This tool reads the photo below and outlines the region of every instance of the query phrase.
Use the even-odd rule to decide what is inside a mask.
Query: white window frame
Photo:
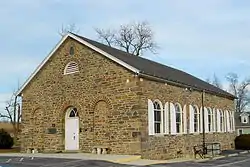
[[[153,103],[149,98],[148,100],[148,135],[154,135],[154,111],[153,113],[154,109]]]
[[[193,119],[194,127],[194,133],[199,133],[200,131],[200,113],[199,109],[196,105],[192,105],[194,111],[193,114],[194,116],[193,117],[194,121]],[[195,115],[197,115],[197,121],[196,123],[195,121]],[[194,112],[197,111],[197,113]],[[196,126],[195,126],[195,122],[196,124]],[[195,127],[196,129],[196,130],[195,132]]]
[[[229,112],[230,126],[230,131],[231,133],[234,132],[234,116],[233,111],[227,111]]]
[[[230,112],[227,110],[225,110],[225,119],[226,117],[225,123],[226,125],[225,132],[231,132],[231,129],[230,118],[231,120],[230,116]]]
[[[217,126],[216,130],[218,131],[215,131],[220,133],[221,131],[221,113],[219,109],[215,109],[216,113],[216,128]]]
[[[169,134],[169,121],[170,123],[169,118],[169,104],[170,103],[166,102],[164,108],[164,134]]]
[[[241,116],[241,123],[247,124],[249,122],[248,117],[249,116]],[[244,121],[245,120],[247,121]]]
[[[214,107],[212,110],[213,114],[213,132],[217,132],[218,127],[217,120],[217,111]]]
[[[153,106],[154,120],[154,134],[163,134],[163,119],[164,121],[163,116],[163,109],[162,104],[159,100],[155,100],[153,104],[154,108]],[[159,112],[158,113],[160,112],[160,120],[156,120],[155,116],[155,112]],[[160,132],[156,132],[156,124],[159,124],[160,128]]]
[[[213,132],[213,110],[212,112],[211,108],[208,107],[207,110],[207,132]]]
[[[224,114],[223,110],[219,110],[220,114],[220,132],[224,132],[224,125],[225,127],[224,120]]]
[[[183,112],[183,134],[187,134],[187,107],[185,104],[182,110]]]
[[[175,104],[171,103],[169,103],[170,109],[169,108],[170,114],[170,134],[172,135],[176,135],[177,134],[176,131],[176,119],[175,108]]]
[[[175,119],[176,133],[178,134],[182,134],[183,132],[183,111],[181,105],[179,103],[175,103],[175,115],[176,121]],[[180,122],[177,122],[177,114],[181,114],[180,115]],[[177,126],[179,126],[179,133],[177,130]],[[179,109],[179,112],[177,113],[177,109]]]

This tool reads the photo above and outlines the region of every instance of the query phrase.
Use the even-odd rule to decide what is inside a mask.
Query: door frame
[[[65,123],[64,130],[65,128],[64,132],[65,130],[64,139],[64,147],[65,151],[78,151],[79,149],[79,138],[80,140],[79,133],[79,120],[78,111],[76,112],[76,116],[74,117],[70,117],[70,115],[72,111],[73,110],[77,108],[74,107],[69,107],[66,112],[65,115]],[[76,149],[70,149],[72,150],[67,149],[68,143],[67,144],[67,139],[68,133],[67,135],[66,129],[68,122],[67,120],[72,120],[72,119],[76,120],[78,125],[78,129],[76,131],[78,139],[77,137],[76,142]]]

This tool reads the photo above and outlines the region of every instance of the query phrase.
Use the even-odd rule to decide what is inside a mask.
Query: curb
[[[141,158],[141,156],[133,156],[131,157],[126,158],[115,160],[107,160],[107,161],[115,163],[122,163],[134,161],[142,159]]]

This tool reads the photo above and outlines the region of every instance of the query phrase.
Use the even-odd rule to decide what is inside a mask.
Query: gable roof
[[[187,73],[159,63],[137,56],[132,55],[128,53],[117,49],[89,39],[72,33],[67,33],[69,34],[65,35],[52,51],[38,67],[35,71],[18,91],[17,94],[20,95],[23,90],[31,80],[38,72],[53,54],[66,39],[70,37],[76,40],[101,54],[119,64],[142,77],[147,77],[169,83],[183,86],[184,87],[192,88],[201,91],[205,91],[214,94],[232,99],[236,97],[231,94],[204,81]]]
[[[240,115],[241,117],[244,116],[249,116],[249,112],[242,112]]]

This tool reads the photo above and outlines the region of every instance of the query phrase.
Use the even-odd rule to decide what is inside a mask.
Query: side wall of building
[[[138,80],[133,73],[124,68],[94,51],[86,47],[72,39],[67,39],[44,66],[23,91],[22,118],[23,127],[22,132],[22,151],[24,152],[29,148],[35,148],[42,152],[49,152],[64,151],[65,147],[65,119],[65,113],[68,107],[76,107],[79,113],[80,125],[79,143],[81,152],[91,152],[92,147],[97,146],[105,146],[110,148],[111,153],[120,154],[140,154],[141,146],[139,135],[141,127],[138,106],[137,106],[139,99],[137,94],[138,85],[137,87]],[[79,72],[74,74],[64,75],[64,67],[71,61],[77,62],[79,68]],[[56,133],[52,134],[47,130],[50,128],[56,128]],[[74,47],[74,55],[69,55],[70,47]]]
[[[149,130],[147,107],[144,108],[145,114],[142,119],[144,127],[141,138],[142,142],[142,157],[148,159],[146,158],[155,159],[166,159],[175,158],[181,156],[188,156],[193,155],[193,147],[197,145],[202,145],[203,137],[201,133],[189,133],[189,105],[196,105],[199,109],[201,108],[202,96],[201,92],[193,91],[188,91],[187,89],[163,83],[151,81],[146,79],[141,79],[140,85],[141,89],[140,102],[141,106],[148,106],[148,99],[160,101],[163,107],[167,103],[179,103],[182,107],[186,106],[186,116],[187,126],[184,128],[187,128],[186,133],[180,134],[163,134],[149,135]],[[234,147],[234,139],[236,135],[235,132],[210,132],[205,134],[205,142],[216,142],[220,143],[222,149],[230,149]],[[209,94],[205,94],[204,101],[204,106],[223,110],[234,111],[234,104],[233,100]]]

